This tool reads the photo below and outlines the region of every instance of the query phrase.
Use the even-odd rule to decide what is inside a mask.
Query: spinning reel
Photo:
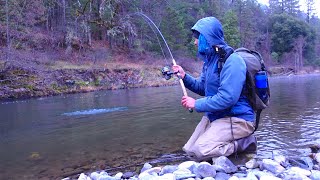
[[[177,74],[175,73],[170,71],[170,68],[167,66],[163,67],[161,70],[162,74],[166,80],[167,80],[171,79],[173,74]]]

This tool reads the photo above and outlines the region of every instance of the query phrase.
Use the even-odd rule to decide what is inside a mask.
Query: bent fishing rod
[[[136,14],[141,16],[146,19],[149,23],[150,22],[160,35],[165,44],[168,51],[171,57],[173,65],[177,65],[176,61],[175,60],[167,43],[164,37],[161,32],[155,24],[149,17],[144,14],[140,12],[138,12],[134,14]],[[184,96],[188,96],[187,93],[184,83],[179,72],[177,73],[176,73],[179,80],[180,85],[182,89],[183,93]],[[165,67],[162,70],[162,74],[165,75],[166,79],[169,78],[170,79],[172,73],[170,73],[170,69]],[[188,108],[188,109],[190,113],[194,111],[193,110],[192,108]],[[160,45],[161,47],[161,44]],[[162,47],[161,48],[162,50]]]

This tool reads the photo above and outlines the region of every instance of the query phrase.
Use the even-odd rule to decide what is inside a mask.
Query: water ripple
[[[87,115],[90,115],[99,114],[112,112],[119,111],[124,111],[128,109],[127,107],[114,107],[116,108],[100,109],[91,109],[79,111],[70,112],[66,113],[64,113],[61,115],[70,116]]]

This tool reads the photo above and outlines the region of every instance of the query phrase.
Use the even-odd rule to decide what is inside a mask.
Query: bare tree
[[[88,43],[91,47],[92,43],[91,28],[89,23],[87,24],[88,32],[87,30],[88,38]],[[88,19],[90,19],[87,21],[91,22],[92,7],[92,1],[90,1],[89,8],[89,15]]]
[[[310,19],[312,15],[312,12],[315,10],[314,6],[315,8],[314,4],[314,0],[304,0],[306,1],[307,9],[307,22],[310,23]]]
[[[295,64],[294,62],[295,66],[295,69],[296,73],[300,71],[302,69],[303,65],[303,50],[305,46],[306,42],[306,38],[302,36],[299,36],[295,41],[294,46],[294,50],[293,48],[294,54],[295,60],[294,58]]]
[[[63,23],[62,21],[64,31],[66,31],[66,1],[64,0],[62,0],[63,12]]]
[[[9,27],[9,4],[8,0],[6,0],[6,36],[7,42],[6,40],[7,46],[6,58],[7,62],[9,60],[10,46],[10,42]]]

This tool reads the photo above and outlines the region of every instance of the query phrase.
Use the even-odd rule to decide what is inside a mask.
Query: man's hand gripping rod
[[[177,75],[179,79],[180,84],[183,92],[184,96],[188,96],[187,93],[184,83],[181,77],[179,72],[178,71]],[[172,58],[173,65],[177,65],[175,60],[173,59]],[[193,109],[192,108],[188,108],[189,112],[192,113],[193,111]]]

